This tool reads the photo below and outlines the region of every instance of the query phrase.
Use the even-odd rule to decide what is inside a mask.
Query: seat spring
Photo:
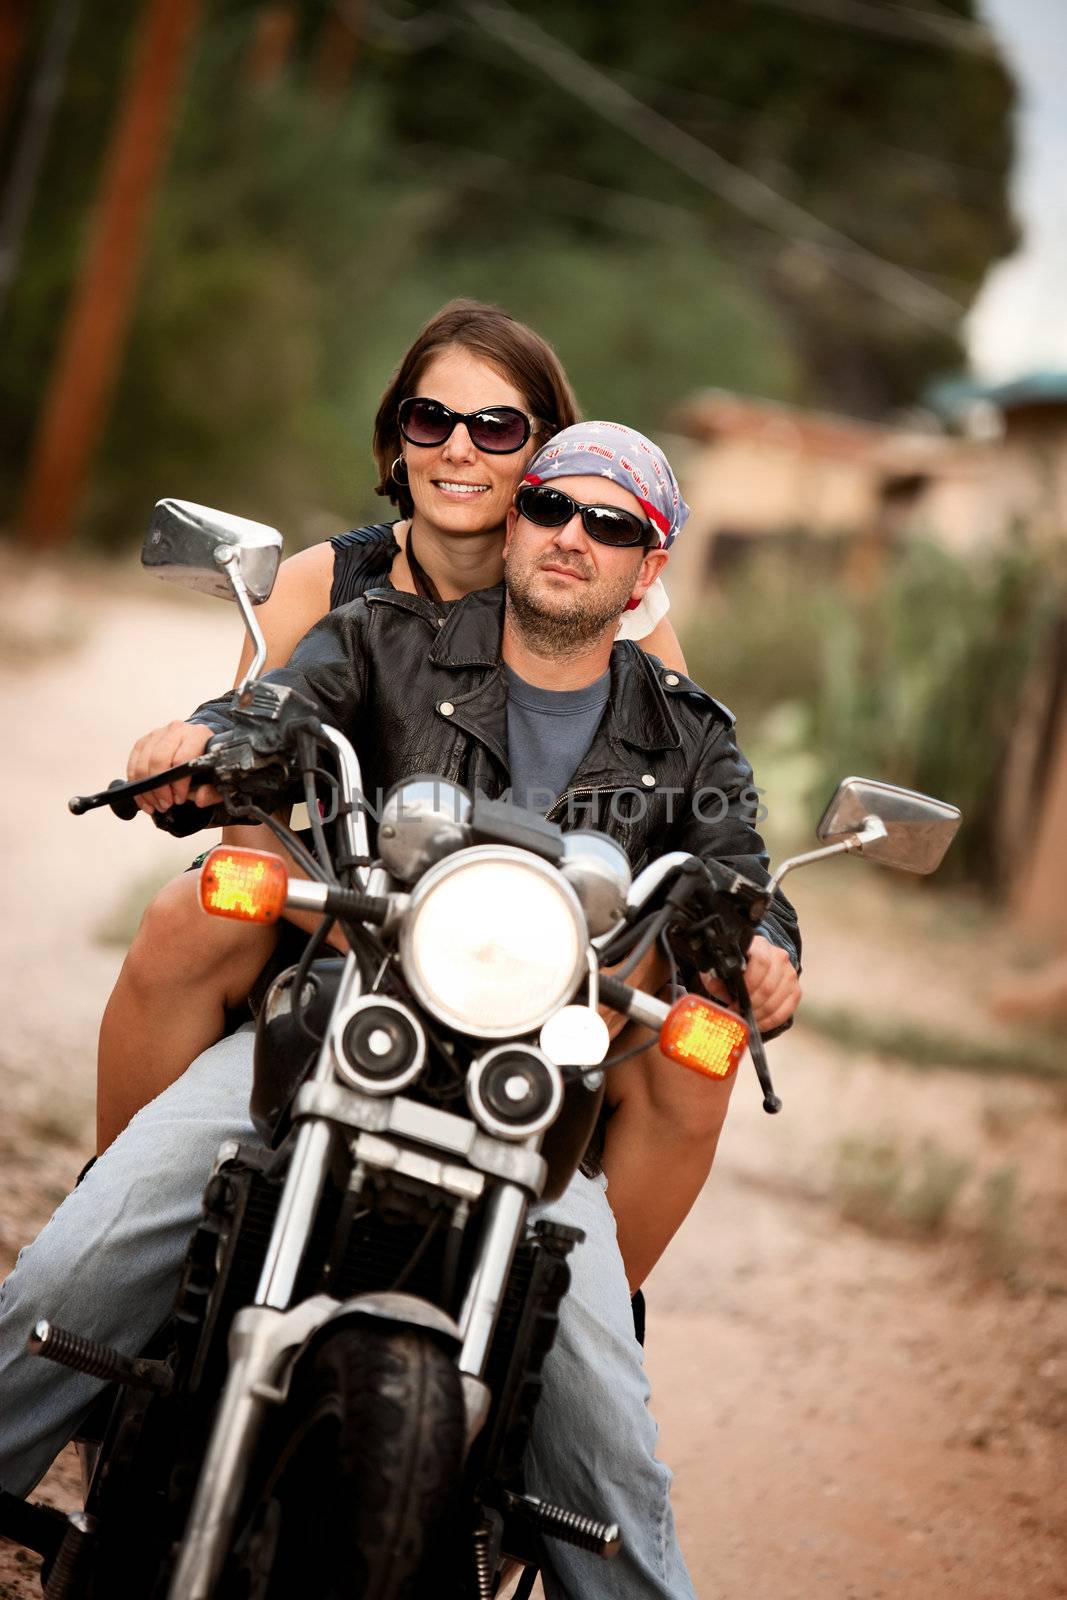
[[[490,1560],[490,1549],[491,1531],[488,1525],[483,1522],[476,1529],[473,1536],[475,1571],[477,1590],[477,1600],[492,1600],[493,1589],[492,1582],[493,1577]]]

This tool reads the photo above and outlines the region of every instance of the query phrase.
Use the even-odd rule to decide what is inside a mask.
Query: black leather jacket
[[[421,598],[384,587],[330,613],[299,642],[288,666],[266,675],[311,697],[352,741],[361,761],[365,792],[373,809],[392,785],[416,774],[434,774],[496,799],[509,789],[505,676],[500,663],[504,589],[496,586],[438,608]],[[751,769],[734,741],[732,713],[689,679],[668,669],[629,640],[613,646],[609,703],[590,748],[548,816],[562,825],[600,828],[619,842],[635,871],[670,850],[681,850],[728,864],[759,883],[767,880],[767,855],[753,824],[758,802]],[[799,965],[800,943],[795,912],[780,893],[761,930]],[[191,717],[219,731],[230,726],[226,699],[207,703]]]

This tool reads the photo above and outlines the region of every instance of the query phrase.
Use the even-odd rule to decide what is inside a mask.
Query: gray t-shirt
[[[587,687],[559,692],[530,685],[505,665],[508,691],[507,728],[513,803],[546,814],[565,787],[589,748],[603,714],[609,696],[610,670]]]

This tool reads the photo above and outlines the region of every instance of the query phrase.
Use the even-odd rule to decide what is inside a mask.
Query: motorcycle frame
[[[397,1324],[425,1327],[432,1313],[437,1331],[453,1339],[468,1412],[468,1447],[489,1410],[482,1379],[511,1266],[531,1202],[540,1195],[547,1173],[538,1135],[516,1144],[492,1138],[468,1119],[397,1096],[385,1099],[367,1096],[337,1081],[328,1026],[317,1061],[294,1103],[295,1142],[253,1303],[236,1314],[228,1340],[229,1369],[209,1438],[167,1600],[211,1600],[223,1570],[267,1408],[286,1399],[290,1374],[304,1349],[328,1322],[383,1314]],[[352,1151],[353,1171],[361,1162],[393,1170],[414,1159],[422,1180],[453,1196],[464,1172],[480,1176],[487,1193],[485,1220],[457,1322],[415,1296],[360,1295],[342,1303],[324,1293],[292,1306],[293,1293],[338,1136],[359,1129]],[[360,765],[352,745],[337,729],[322,727],[336,757],[342,798],[340,822],[350,856],[368,857],[366,820],[359,802],[362,785]],[[356,954],[348,952],[332,1012],[337,1013],[362,991]]]

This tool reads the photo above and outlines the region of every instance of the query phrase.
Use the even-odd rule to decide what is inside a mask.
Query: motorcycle
[[[917,873],[935,869],[959,824],[956,808],[890,785],[850,777],[839,786],[817,829],[823,847],[784,862],[766,886],[679,852],[662,857],[632,879],[625,855],[608,836],[558,825],[432,777],[415,776],[389,793],[378,814],[373,858],[359,763],[349,740],[296,691],[260,680],[266,649],[253,608],[269,596],[282,549],[277,531],[176,500],[158,505],[141,558],[160,577],[235,599],[254,647],[253,663],[232,697],[232,729],[183,766],[69,802],[76,814],[104,805],[129,818],[136,793],[185,776],[216,786],[227,814],[272,828],[303,875],[272,854],[217,846],[201,867],[201,903],[210,914],[270,922],[292,909],[322,914],[319,930],[265,991],[256,1023],[252,1118],[261,1140],[220,1149],[169,1324],[138,1359],[43,1321],[29,1338],[37,1355],[107,1380],[119,1389],[93,1459],[84,1511],[71,1516],[24,1505],[0,1529],[45,1554],[49,1599],[277,1600],[293,1592],[374,1600],[432,1595],[487,1600],[520,1575],[515,1595],[530,1595],[545,1537],[612,1557],[625,1529],[525,1492],[522,1461],[579,1231],[529,1216],[532,1208],[565,1192],[594,1133],[611,1060],[604,1005],[641,1024],[678,1065],[724,1079],[750,1050],[769,1113],[780,1109],[744,984],[745,951],[781,880],[797,866],[852,851]],[[672,999],[651,997],[625,980],[657,944],[672,965]],[[680,972],[713,970],[734,998],[733,1010],[681,989]],[[303,797],[312,846],[274,816],[280,805]],[[187,804],[166,820],[175,833],[206,825],[205,813]],[[333,921],[345,932],[348,955],[322,953]]]

